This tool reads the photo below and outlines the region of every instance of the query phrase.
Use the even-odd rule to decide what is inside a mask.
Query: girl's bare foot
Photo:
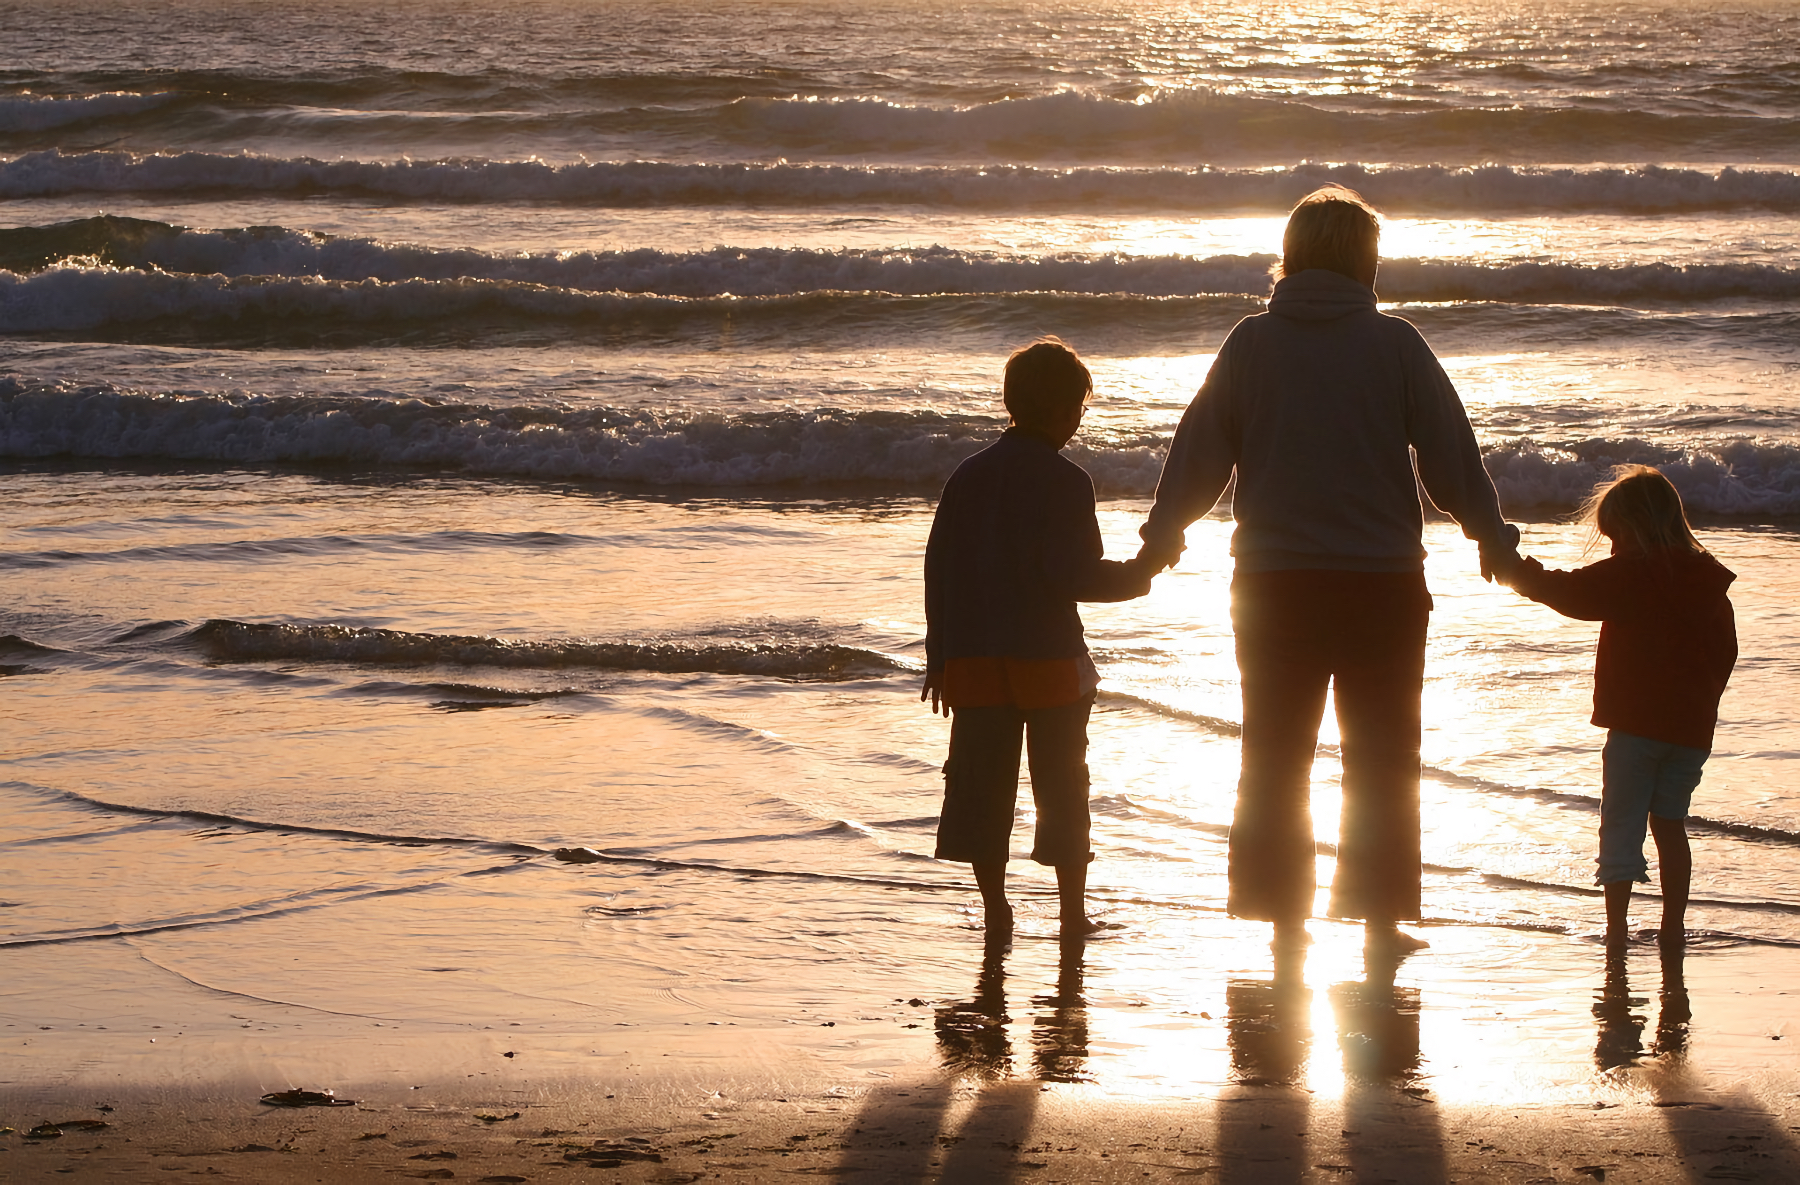
[[[1010,938],[1014,931],[1014,912],[1009,904],[999,906],[988,906],[984,911],[984,927],[990,938]]]
[[[1107,924],[1084,915],[1074,918],[1064,917],[1061,922],[1060,933],[1064,938],[1089,936],[1107,928]]]

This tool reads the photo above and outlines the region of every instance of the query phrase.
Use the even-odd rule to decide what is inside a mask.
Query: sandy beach
[[[944,4],[902,0],[289,0],[275,11],[239,0],[2,0],[9,53],[0,81],[0,1180],[686,1180],[1416,1182],[1800,1181],[1800,383],[1800,0],[1726,6],[1413,0],[1396,5]],[[1304,965],[1272,967],[1267,929],[1225,914],[1244,715],[1231,612],[1233,508],[1193,523],[1181,561],[1141,598],[1082,609],[1101,685],[1090,729],[1094,941],[1062,946],[1028,806],[1014,820],[1015,944],[986,950],[969,866],[935,859],[949,726],[924,707],[923,553],[949,474],[1004,430],[1000,367],[1017,346],[1054,332],[1089,360],[1097,396],[1065,454],[1093,476],[1106,555],[1134,555],[1174,433],[1236,324],[1264,310],[1292,204],[1324,184],[1350,185],[1382,212],[1378,309],[1411,322],[1444,366],[1523,551],[1560,570],[1597,558],[1571,513],[1617,463],[1657,465],[1678,489],[1705,547],[1731,570],[1740,653],[1691,815],[1693,894],[1679,966],[1645,936],[1609,964],[1595,866],[1603,732],[1590,724],[1597,629],[1482,580],[1475,541],[1430,514],[1421,799],[1424,953],[1371,966],[1356,927],[1314,918]],[[1339,854],[1344,748],[1329,709],[1310,772],[1321,915]],[[1658,919],[1658,868],[1633,904],[1639,927]],[[342,1107],[264,1104],[287,1091],[328,1092]]]
[[[977,935],[950,939],[978,978],[973,993],[896,997],[923,982],[894,981],[890,994],[817,1011],[794,984],[779,1022],[704,1018],[661,984],[618,981],[612,998],[663,1002],[532,1023],[383,1021],[238,996],[155,975],[119,941],[9,950],[0,1092],[0,1175],[16,1181],[137,1179],[167,1172],[236,1181],[549,1180],[605,1171],[608,1179],[659,1182],[828,1176],[861,1181],[1604,1181],[1791,1180],[1800,1170],[1800,1076],[1794,1071],[1800,952],[1691,951],[1678,984],[1651,945],[1636,945],[1609,982],[1598,946],[1557,936],[1506,935],[1506,951],[1479,950],[1479,936],[1427,927],[1437,946],[1404,962],[1393,982],[1330,982],[1359,959],[1354,929],[1315,921],[1316,944],[1300,979],[1234,975],[1220,1013],[1168,1009],[1104,972],[1106,939],[1069,952],[1031,936],[985,964]],[[1191,1043],[1187,1086],[1091,1071],[1112,1045],[1148,1056],[1160,1038]],[[1222,961],[1256,959],[1253,928],[1214,918],[1207,925]],[[259,1101],[265,1093],[328,1090],[342,1106],[281,1107]]]

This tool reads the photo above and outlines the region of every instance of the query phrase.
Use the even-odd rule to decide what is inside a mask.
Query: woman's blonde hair
[[[1379,258],[1380,217],[1377,211],[1354,190],[1330,184],[1307,195],[1292,209],[1283,237],[1283,257],[1272,273],[1277,280],[1311,269],[1330,270],[1359,281],[1374,270]]]
[[[1614,467],[1612,478],[1595,489],[1578,510],[1578,521],[1587,523],[1595,533],[1625,547],[1648,554],[1676,552],[1708,554],[1692,532],[1678,491],[1657,468],[1639,464],[1625,464]]]

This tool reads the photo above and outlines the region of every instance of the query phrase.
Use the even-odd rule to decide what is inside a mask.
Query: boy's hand
[[[950,706],[943,701],[939,675],[928,670],[919,700],[923,702],[929,699],[933,713],[942,715],[947,718],[951,715]]]

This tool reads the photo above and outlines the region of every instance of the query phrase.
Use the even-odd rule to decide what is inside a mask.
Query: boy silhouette
[[[1010,935],[1014,916],[1004,890],[1023,741],[1039,816],[1032,859],[1056,869],[1063,934],[1083,935],[1099,928],[1085,913],[1087,866],[1091,860],[1086,729],[1098,682],[1076,601],[1123,601],[1147,594],[1154,570],[1148,562],[1105,560],[1090,475],[1059,452],[1077,432],[1092,392],[1091,375],[1073,348],[1047,337],[1014,353],[1006,364],[1003,399],[1012,423],[998,441],[963,462],[948,480],[938,506],[926,552],[927,675],[921,698],[952,719],[936,857],[972,863],[990,938]]]

